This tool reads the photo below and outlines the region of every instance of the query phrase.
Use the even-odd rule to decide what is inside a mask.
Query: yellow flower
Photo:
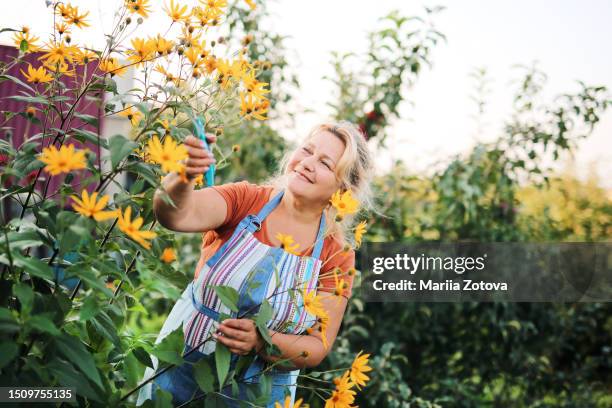
[[[32,106],[27,106],[25,110],[26,114],[27,115],[31,117],[32,117],[36,114],[37,110],[37,109]]]
[[[72,62],[73,58],[72,55],[74,52],[74,47],[68,45],[63,41],[56,43],[52,43],[46,44],[48,48],[47,52],[38,59],[41,60],[45,60],[47,64],[54,65],[58,63],[60,64],[68,62]]]
[[[166,13],[173,21],[173,22],[177,22],[188,19],[190,15],[187,11],[187,5],[182,6],[182,8],[180,4],[174,4],[174,0],[170,0],[169,8],[166,4],[163,9]]]
[[[251,9],[251,10],[255,10],[256,9],[256,5],[254,1],[252,0],[246,0],[244,1],[248,4]]]
[[[192,9],[192,14],[200,23],[201,27],[204,27],[209,24],[215,26],[219,24],[220,17],[223,13],[223,11],[219,9],[212,9],[207,7],[205,10],[198,6],[197,6]]]
[[[59,63],[51,64],[45,61],[46,62],[43,62],[44,67],[50,71],[56,74],[62,75],[66,75],[72,77],[76,76],[75,75],[75,69],[70,69],[68,64],[64,62]]]
[[[145,40],[141,38],[133,38],[131,42],[133,49],[126,50],[129,56],[128,60],[133,63],[139,66],[143,63],[153,58],[156,50],[156,44],[154,39]]]
[[[177,259],[174,251],[172,247],[168,247],[166,248],[165,248],[160,258],[163,262],[168,263],[170,263]]]
[[[333,380],[337,388],[332,392],[332,395],[327,399],[325,404],[325,408],[349,408],[354,401],[355,391],[349,389],[354,385],[348,381],[348,371],[346,371],[342,377],[338,377]]]
[[[365,386],[367,381],[370,379],[365,373],[370,371],[373,369],[367,365],[370,354],[366,354],[360,355],[364,351],[360,351],[355,358],[351,366],[350,373],[350,378],[357,386],[360,390],[360,386]]]
[[[30,36],[30,32],[22,32],[14,33],[13,40],[17,48],[20,48],[23,40],[26,44],[26,48],[25,52],[35,52],[40,50],[40,46],[35,42],[39,41],[39,37],[34,36]]]
[[[259,82],[255,77],[255,71],[251,70],[248,74],[246,74],[242,77],[244,86],[248,93],[256,98],[260,99],[266,96],[264,95],[270,92],[270,90],[265,88],[265,86],[269,84],[264,82]]]
[[[349,285],[345,282],[344,278],[339,278],[338,274],[338,270],[340,270],[340,268],[334,268],[333,275],[334,273],[335,287],[334,295],[338,297],[338,302],[342,296],[344,296],[348,286]]]
[[[295,243],[293,238],[291,235],[287,235],[280,233],[278,233],[275,237],[279,240],[281,244],[281,248],[290,253],[299,256],[299,252],[298,254],[297,249],[299,246],[299,244]]]
[[[241,114],[246,120],[250,120],[253,118],[260,120],[266,120],[265,114],[266,114],[269,104],[269,102],[265,99],[257,100],[251,95],[241,91],[240,95],[241,101]]]
[[[94,218],[97,221],[102,221],[111,218],[116,218],[119,214],[119,210],[109,211],[103,211],[109,199],[108,195],[104,196],[97,202],[98,192],[93,192],[90,197],[86,189],[82,189],[81,198],[74,195],[71,197],[74,202],[72,206],[76,211],[86,217]]]
[[[85,65],[94,60],[98,59],[98,55],[94,52],[86,49],[84,48],[77,48],[74,53],[73,56],[74,62],[81,65]]]
[[[132,126],[137,126],[141,119],[143,115],[142,114],[139,110],[135,109],[134,110],[132,105],[130,107],[118,113],[119,116],[126,117],[131,122]]]
[[[192,47],[194,46],[190,47],[185,51],[184,55],[188,60],[194,68],[196,68],[201,65],[203,61],[201,58],[201,54],[202,50],[198,47]]]
[[[341,194],[339,189],[333,195],[330,201],[333,207],[336,208],[338,214],[337,214],[340,219],[345,215],[350,214],[357,212],[359,206],[359,202],[353,198],[351,190],[348,190]]]
[[[193,185],[198,186],[203,186],[204,182],[203,181],[203,174],[200,174],[194,178],[195,184]]]
[[[325,313],[318,316],[317,320],[319,324],[319,330],[321,334],[321,338],[324,348],[327,350],[328,347],[327,336],[326,332],[328,327],[329,321],[329,317],[326,311]]]
[[[82,13],[84,14],[79,14],[78,7],[74,6],[75,7],[71,7],[67,17],[65,19],[69,24],[73,24],[80,28],[87,27],[91,26],[84,19],[89,15],[89,11]]]
[[[22,70],[20,70],[28,82],[35,83],[44,83],[49,82],[53,80],[53,76],[48,73],[46,69],[42,66],[36,69],[34,69],[29,63],[27,69],[28,73],[26,73]]]
[[[152,231],[139,231],[143,223],[143,219],[141,216],[131,221],[131,207],[128,206],[124,211],[123,214],[119,213],[118,218],[118,225],[119,229],[146,249],[150,249],[150,243],[145,240],[156,238],[157,234]]]
[[[217,61],[215,56],[214,55],[210,55],[205,58],[204,63],[207,72],[210,74],[216,69],[217,69]]]
[[[65,19],[69,18],[70,15],[73,7],[68,3],[60,3],[62,2],[58,3],[56,7],[56,11],[58,15]]]
[[[160,65],[157,65],[154,69],[154,71],[161,73],[164,77],[165,75],[165,79],[167,82],[174,81],[176,78],[173,74],[169,72],[164,68]]]
[[[240,150],[240,145],[238,144],[234,144],[232,147],[232,151],[235,152],[239,152]]]
[[[223,8],[227,7],[227,0],[199,0],[202,4],[206,5],[208,11],[212,14],[217,15],[221,15],[223,12]]]
[[[128,10],[133,14],[138,14],[144,18],[147,18],[150,11],[149,0],[125,0],[125,5]]]
[[[112,57],[108,57],[100,60],[99,65],[99,69],[103,72],[108,73],[112,76],[117,75],[121,76],[127,72],[127,66],[120,66],[116,58]]]
[[[55,24],[55,28],[57,32],[59,35],[68,34],[70,33],[70,27],[64,23],[63,22],[59,22]]]
[[[39,160],[48,165],[43,169],[52,175],[56,175],[62,173],[67,173],[73,170],[86,168],[85,155],[85,150],[75,151],[73,143],[67,146],[63,145],[59,150],[53,145],[49,147],[43,148],[43,153],[39,156]]]
[[[158,33],[158,36],[152,40],[154,41],[156,50],[159,55],[167,55],[171,52],[174,45],[175,44],[171,41],[167,40],[160,35]]]
[[[182,145],[178,145],[171,137],[166,136],[163,146],[157,136],[155,136],[151,139],[149,139],[147,147],[147,153],[152,161],[161,165],[164,172],[179,171],[185,166],[178,161],[188,158],[187,149]]]
[[[355,383],[351,381],[350,376],[350,370],[346,370],[341,377],[338,377],[334,378],[333,382],[335,386],[337,391],[349,391],[350,389],[350,393],[354,395],[356,394],[356,392],[351,390],[355,384]]]
[[[320,295],[317,295],[314,290],[306,293],[306,289],[302,289],[302,295],[304,307],[307,313],[317,316],[327,316],[327,313],[322,304]]]
[[[362,238],[365,232],[366,232],[366,228],[367,222],[365,221],[361,221],[356,227],[354,232],[354,236],[356,247],[360,247],[361,246]]]
[[[279,402],[275,402],[274,408],[300,408],[302,402],[302,398],[298,399],[294,404],[291,404],[291,396],[286,396],[286,397],[282,406]]]
[[[164,119],[162,120],[158,120],[158,121],[166,131],[166,134],[169,134],[172,127],[177,125],[177,120],[175,119],[170,120],[168,119]]]

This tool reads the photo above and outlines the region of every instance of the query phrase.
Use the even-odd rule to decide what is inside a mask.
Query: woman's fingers
[[[217,139],[217,136],[215,134],[211,134],[207,133],[206,136],[207,141],[212,144],[212,143],[216,143]]]
[[[238,329],[249,331],[253,330],[255,326],[253,320],[249,319],[243,319],[245,318],[241,319],[225,319],[222,323],[222,324]]]
[[[218,330],[220,331],[226,336],[230,338],[242,341],[248,341],[250,338],[249,333],[242,330],[238,330],[234,329],[222,324],[223,325],[220,325]]]
[[[220,342],[229,348],[233,353],[238,354],[246,354],[251,351],[248,349],[248,344],[240,341],[229,338],[224,336],[219,336],[213,333],[213,338]]]
[[[203,159],[195,158],[188,158],[185,163],[186,167],[204,167],[209,166],[214,163],[217,161],[213,158],[201,158]]]

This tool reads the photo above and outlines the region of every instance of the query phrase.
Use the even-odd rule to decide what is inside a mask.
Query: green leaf
[[[13,341],[6,341],[1,343],[0,344],[0,350],[3,350],[0,354],[0,370],[4,367],[14,359],[18,354],[19,346]]]
[[[211,393],[206,396],[205,402],[203,406],[207,408],[222,408],[226,407],[226,406],[222,397],[215,393]]]
[[[121,135],[114,135],[110,140],[110,148],[112,168],[115,169],[120,162],[137,148],[138,144],[128,139]]]
[[[65,269],[66,278],[75,276],[81,279],[90,287],[95,288],[99,290],[109,297],[113,297],[113,292],[103,283],[101,277],[96,275],[92,269],[90,264],[86,262],[79,262]]]
[[[182,352],[184,347],[184,337],[182,327],[179,327],[167,336],[158,344],[154,348],[151,353],[162,361],[168,362],[177,365],[183,364]]]
[[[133,162],[126,166],[125,165],[125,169],[130,172],[141,176],[142,177],[153,186],[156,186],[160,184],[160,179],[152,169],[151,165],[138,161],[137,162]]]
[[[89,296],[85,298],[80,310],[80,315],[79,317],[80,321],[86,321],[90,319],[94,316],[99,312],[99,306],[97,300],[94,296]]]
[[[521,329],[521,325],[519,321],[517,320],[512,320],[508,322],[507,321],[507,325],[513,328],[518,331],[519,330]]]
[[[8,233],[9,248],[13,249],[23,249],[42,245],[43,243],[36,231],[30,230],[24,231],[13,231]]]
[[[234,312],[238,313],[238,309],[237,305],[239,296],[238,292],[234,288],[227,286],[212,286],[215,291],[217,295],[224,305]]]
[[[0,332],[8,334],[19,331],[20,326],[10,310],[5,308],[0,308]]]
[[[108,149],[108,141],[96,133],[88,130],[75,128],[71,130],[73,134],[72,137],[83,143],[88,141],[96,145],[100,145],[101,148]]]
[[[86,114],[79,113],[75,113],[74,116],[79,119],[93,126],[98,126],[99,122],[98,118],[94,116]]]
[[[63,332],[61,336],[56,338],[55,342],[58,352],[77,367],[85,376],[91,380],[103,390],[102,382],[100,377],[93,357],[80,340]]]
[[[56,359],[47,365],[47,369],[58,378],[60,384],[65,387],[75,388],[77,394],[81,395],[99,402],[102,402],[103,400],[86,379],[86,378],[71,365],[58,359]]]
[[[54,278],[53,270],[47,264],[36,258],[25,257],[19,253],[13,253],[14,264],[20,267],[24,268],[25,271],[31,275],[39,277],[44,279],[53,280]]]
[[[202,359],[193,366],[194,374],[196,381],[201,389],[206,393],[210,393],[214,391],[214,377],[210,365],[206,359]]]
[[[49,317],[53,313],[46,313],[33,316],[28,320],[27,320],[26,324],[35,329],[41,332],[45,332],[50,334],[53,336],[60,336],[61,332],[54,323]]]
[[[39,103],[37,104],[49,105],[49,102],[47,98],[42,97],[38,96],[39,97],[28,96],[18,95],[14,95],[7,98],[31,104]]]
[[[20,283],[13,286],[13,293],[19,300],[21,304],[21,314],[27,316],[32,309],[34,294],[33,290],[30,286],[23,283]]]
[[[21,80],[16,77],[10,75],[4,74],[0,75],[0,79],[6,79],[10,80],[19,85],[28,89],[31,93],[35,93],[35,90],[27,84]]]
[[[256,321],[256,327],[258,331],[261,335],[265,342],[272,346],[272,339],[269,334],[269,330],[265,324],[260,323]]]
[[[229,371],[230,360],[231,354],[228,348],[224,344],[217,342],[215,350],[215,359],[220,389],[222,389],[225,380]]]
[[[148,367],[153,368],[153,364],[149,354],[142,347],[138,347],[134,349],[133,348],[132,353],[136,359],[144,365]]]
[[[116,329],[115,325],[112,320],[105,311],[100,311],[96,316],[91,318],[90,322],[97,331],[113,343],[118,349],[122,349],[121,342]]]
[[[273,314],[273,310],[271,306],[265,298],[260,306],[256,319],[256,323],[263,325],[261,326],[266,326],[268,322],[272,319]]]
[[[259,388],[259,396],[255,402],[256,404],[259,403],[264,404],[269,401],[272,389],[272,376],[266,374],[268,373],[264,373],[260,375]]]

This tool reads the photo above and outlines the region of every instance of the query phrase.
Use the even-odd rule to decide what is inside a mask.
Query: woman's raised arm
[[[188,183],[183,182],[177,173],[170,173],[163,181],[164,188],[174,203],[175,207],[166,202],[162,197],[163,192],[159,190],[155,192],[153,203],[153,209],[156,217],[160,224],[169,229],[180,232],[203,232],[216,228],[222,224],[225,219],[227,211],[227,206],[223,197],[211,187],[198,190],[194,190],[194,178],[208,170],[208,166],[215,162],[213,155],[202,146],[200,140],[192,136],[187,136],[184,144],[188,151],[188,158],[185,164]],[[207,138],[211,144],[216,141],[216,136],[207,134]]]

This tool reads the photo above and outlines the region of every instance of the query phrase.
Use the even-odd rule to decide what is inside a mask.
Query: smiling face
[[[322,130],[306,141],[294,151],[289,160],[287,168],[288,178],[287,188],[295,195],[303,197],[316,202],[326,203],[332,195],[340,186],[340,182],[336,176],[336,168],[345,148],[345,144],[339,137],[328,131]]]

